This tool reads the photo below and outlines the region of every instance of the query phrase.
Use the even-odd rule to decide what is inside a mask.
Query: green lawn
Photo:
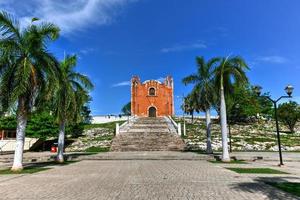
[[[0,175],[18,174],[31,174],[36,173],[42,171],[44,171],[49,169],[51,168],[37,167],[26,167],[21,171],[11,171],[10,169],[6,169],[0,170]]]
[[[243,160],[231,160],[230,162],[226,162],[214,160],[213,161],[209,161],[209,162],[217,164],[246,164],[248,163]]]
[[[86,152],[93,153],[103,152],[107,152],[111,149],[108,147],[97,147],[93,146],[88,148],[84,151]]]
[[[62,163],[60,163],[56,161],[46,162],[34,163],[34,166],[28,166],[24,167],[22,171],[15,171],[17,172],[12,171],[9,169],[4,169],[0,170],[0,175],[18,174],[29,174],[36,173],[42,171],[44,171],[50,169],[52,169],[48,167],[55,166],[60,166],[67,165],[78,162],[80,161],[75,161],[70,160],[72,161],[65,161]]]
[[[281,171],[268,168],[233,168],[229,167],[231,168],[225,168],[235,172],[240,173],[257,174],[288,174],[288,173]]]
[[[84,125],[84,129],[86,130],[94,128],[106,128],[111,130],[115,130],[116,124],[117,123],[121,124],[120,125],[124,123],[126,121],[119,121],[117,122],[113,122],[98,124],[88,124]]]
[[[300,183],[284,182],[280,183],[272,182],[265,182],[265,183],[282,190],[289,193],[293,194],[300,197]]]

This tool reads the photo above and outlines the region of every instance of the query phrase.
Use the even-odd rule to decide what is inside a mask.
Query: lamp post
[[[274,110],[276,125],[277,138],[278,144],[279,154],[280,162],[279,166],[285,165],[283,163],[281,147],[280,135],[279,131],[279,127],[277,113],[277,104],[281,99],[286,98],[292,98],[293,89],[294,89],[292,85],[288,85],[287,87],[286,85],[285,92],[286,92],[288,96],[282,96],[275,100],[274,100],[269,96],[260,96],[266,98],[272,102],[274,106]],[[262,86],[254,86],[254,91],[259,97],[261,94]]]

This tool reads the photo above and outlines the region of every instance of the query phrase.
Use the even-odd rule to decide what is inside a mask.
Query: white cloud
[[[154,79],[162,83],[164,83],[165,79],[166,78],[160,77],[156,79]]]
[[[119,12],[122,7],[127,4],[137,0],[66,0],[62,1],[50,0],[26,0],[26,2],[18,0],[2,1],[0,0],[0,7],[5,10],[15,15],[20,19],[21,26],[25,26],[31,21],[32,17],[37,17],[43,21],[51,22],[56,24],[62,29],[62,33],[75,33],[79,31],[84,30],[92,25],[103,25],[111,23],[113,19]]]
[[[160,50],[162,53],[176,52],[189,50],[198,49],[203,49],[208,47],[202,42],[200,41],[196,41],[198,42],[187,44],[178,44],[171,47],[163,48]]]
[[[284,57],[280,56],[262,56],[264,57],[259,57],[255,60],[259,61],[271,63],[280,64],[288,62],[288,59]]]
[[[112,85],[112,87],[117,87],[126,86],[130,86],[131,84],[131,82],[129,81],[123,81]]]
[[[97,49],[91,48],[85,48],[80,50],[80,54],[86,55],[95,51]]]

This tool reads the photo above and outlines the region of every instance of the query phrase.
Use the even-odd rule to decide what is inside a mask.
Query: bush
[[[280,104],[278,108],[278,119],[282,122],[288,127],[291,132],[294,132],[294,129],[296,124],[299,120],[300,118],[300,106],[296,103],[298,102],[291,101],[287,103]]]
[[[32,114],[28,121],[26,128],[26,136],[32,137],[45,139],[48,137],[54,137],[58,135],[58,126],[55,122],[55,121],[54,117],[47,112],[43,112],[39,113],[36,113]]]
[[[88,148],[84,151],[87,152],[108,152],[109,151],[109,147],[97,147],[93,146]]]
[[[58,133],[58,127],[59,127],[53,115],[50,115],[49,112],[40,112],[38,113],[34,113],[29,117],[26,128],[26,136],[31,137],[46,139],[49,137],[57,137]],[[16,116],[9,116],[7,117],[0,117],[0,129],[16,129],[17,124],[16,121]],[[66,134],[71,135],[75,137],[79,136],[83,132],[85,124],[81,123],[77,123],[79,124],[68,124],[66,127]]]
[[[16,129],[17,124],[16,121],[16,117],[14,116],[11,116],[7,117],[0,117],[0,129]]]

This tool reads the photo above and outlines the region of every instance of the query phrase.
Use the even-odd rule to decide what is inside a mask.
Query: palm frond
[[[43,23],[41,24],[37,26],[36,26],[36,30],[37,34],[41,35],[42,37],[43,35],[43,39],[55,40],[59,37],[60,29],[60,28],[52,23]],[[32,25],[34,26],[30,26],[33,27],[36,25]]]
[[[69,78],[74,81],[78,81],[81,85],[83,85],[84,88],[88,90],[92,90],[94,86],[93,85],[89,78],[86,76],[79,73],[74,72],[69,74]]]
[[[0,12],[0,35],[5,38],[13,38],[18,39],[20,38],[19,23],[12,15],[4,11]]]
[[[188,76],[182,79],[182,81],[185,85],[195,83],[199,80],[198,76],[195,74]]]

